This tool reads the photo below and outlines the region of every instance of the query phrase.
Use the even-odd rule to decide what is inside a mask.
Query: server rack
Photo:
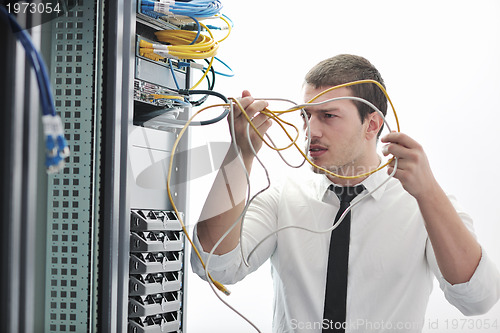
[[[36,83],[22,49],[10,33],[0,34],[0,41],[5,46],[0,53],[0,105],[7,111],[1,126],[2,164],[1,174],[2,208],[5,220],[1,223],[2,269],[0,291],[1,304],[0,332],[185,332],[185,269],[184,239],[177,216],[172,213],[165,187],[152,188],[143,182],[155,176],[158,183],[166,177],[165,158],[171,154],[171,146],[179,128],[162,123],[161,117],[184,119],[190,109],[173,109],[161,104],[163,112],[156,106],[134,99],[134,82],[144,89],[146,83],[160,89],[169,87],[172,78],[167,64],[160,64],[165,70],[159,79],[151,69],[159,66],[137,56],[136,43],[138,36],[145,35],[152,29],[165,29],[166,25],[158,26],[154,18],[143,18],[136,22],[138,4],[133,1],[103,0],[94,1],[74,0],[59,0],[65,11],[57,18],[45,22],[42,15],[18,15],[18,22],[29,29],[34,42],[42,52],[49,67],[57,113],[61,115],[71,152],[66,168],[58,174],[46,175],[44,168],[44,148]],[[187,214],[186,166],[189,159],[188,149],[189,141],[185,139],[180,148],[184,153],[175,161],[173,177],[175,200],[183,215]],[[188,69],[175,68],[176,79],[187,88],[190,81]],[[144,162],[144,152],[158,163],[149,163],[136,178],[137,162]],[[2,31],[9,32],[9,26],[1,21]],[[148,117],[149,113],[160,117]]]
[[[141,12],[140,0],[137,5],[136,22],[133,125],[129,134],[129,150],[131,209],[129,309],[128,331],[133,333],[150,332],[185,332],[185,307],[186,303],[185,272],[185,241],[180,222],[169,201],[167,190],[167,173],[173,144],[181,127],[168,122],[172,119],[187,119],[190,111],[187,107],[173,105],[170,101],[157,96],[175,95],[176,91],[171,89],[179,85],[181,89],[190,89],[190,68],[180,66],[178,61],[158,61],[141,55],[139,44],[141,40],[154,41],[156,31],[178,28],[164,20],[160,20],[155,15]],[[172,196],[184,220],[187,210],[187,165],[189,165],[189,136],[180,144],[173,168],[171,183]]]

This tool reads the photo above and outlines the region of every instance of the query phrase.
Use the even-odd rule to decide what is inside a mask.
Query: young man
[[[346,179],[328,175],[316,168],[309,178],[291,178],[259,195],[246,212],[241,245],[239,241],[239,226],[234,229],[217,248],[210,264],[211,276],[223,283],[236,283],[270,258],[275,291],[273,332],[319,332],[323,331],[360,332],[420,332],[423,326],[425,311],[435,274],[448,301],[466,315],[486,313],[500,297],[500,275],[473,235],[471,218],[461,210],[453,198],[446,195],[434,178],[422,147],[407,135],[400,133],[391,133],[382,137],[384,155],[391,154],[398,158],[397,168],[393,178],[373,192],[394,170],[394,162],[386,168],[361,178]],[[375,148],[384,120],[363,103],[346,99],[306,108],[310,129],[311,142],[309,156],[316,165],[342,176],[355,176],[377,169],[382,161]],[[246,192],[246,176],[232,148],[225,159],[204,207],[201,220],[195,229],[194,238],[198,248],[208,252],[243,211]],[[383,81],[377,69],[364,58],[352,55],[339,55],[319,63],[307,74],[304,87],[305,101],[332,86],[363,79]],[[353,192],[356,184],[362,195],[370,194],[356,205],[337,229],[330,233],[314,233],[294,228],[279,232],[264,242],[252,256],[249,268],[241,261],[240,248],[247,255],[259,241],[280,227],[292,225],[317,230],[324,230],[332,227],[338,211],[346,208],[345,197],[337,192]],[[386,98],[374,84],[363,84],[330,91],[315,100],[319,102],[336,97],[355,96],[368,100],[385,113],[387,108]],[[267,107],[267,102],[255,99],[245,90],[240,102],[262,135],[270,126],[272,121],[259,112]],[[246,169],[250,174],[254,158],[246,137],[246,121],[238,109],[234,114],[235,136]],[[204,277],[199,260],[192,257],[193,270]],[[262,141],[252,132],[251,139],[256,152],[262,145]],[[336,232],[348,228],[343,235]]]

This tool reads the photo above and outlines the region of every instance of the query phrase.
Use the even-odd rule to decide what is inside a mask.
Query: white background
[[[217,77],[215,90],[229,96],[238,97],[243,89],[249,89],[254,96],[288,98],[301,103],[301,86],[305,73],[319,61],[340,53],[350,53],[364,56],[378,68],[384,79],[390,96],[398,112],[402,131],[410,135],[423,145],[437,179],[445,190],[456,195],[463,206],[474,217],[476,233],[483,247],[500,267],[500,186],[499,169],[500,115],[500,0],[456,1],[383,1],[343,1],[321,0],[313,1],[257,0],[251,1],[223,0],[224,11],[234,22],[233,34],[221,45],[218,56],[232,67],[236,74],[234,78]],[[218,301],[207,284],[188,269],[187,329],[188,333],[207,332],[256,332],[250,326]],[[267,263],[240,283],[229,287],[233,294],[225,299],[246,315],[264,332],[271,332],[272,308],[272,284]],[[424,332],[499,332],[500,328],[494,330],[480,329],[480,325],[496,321],[500,327],[500,303],[484,316],[471,317],[475,321],[460,321],[465,318],[445,300],[436,283],[428,307]],[[193,144],[202,146],[210,142],[230,141],[226,121],[193,130]],[[191,182],[191,228],[200,211],[215,173]],[[286,168],[276,154],[263,150],[261,155],[273,178],[279,177]],[[257,187],[264,183],[263,172],[256,171],[253,178]],[[273,126],[271,133],[277,133],[279,126]],[[216,70],[225,71],[219,64]],[[387,118],[394,125],[394,118]]]

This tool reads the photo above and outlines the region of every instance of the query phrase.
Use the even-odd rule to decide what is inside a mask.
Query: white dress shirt
[[[429,296],[433,286],[433,274],[437,277],[447,300],[467,316],[486,312],[494,305],[500,296],[500,273],[483,250],[480,263],[470,281],[462,284],[450,285],[441,275],[415,198],[405,191],[398,180],[392,179],[361,201],[351,212],[351,233],[348,278],[346,317],[346,332],[421,332]],[[251,257],[249,269],[245,266],[241,258],[239,246],[243,247],[245,255],[264,237],[280,227],[290,225],[304,226],[314,230],[324,230],[331,227],[339,207],[339,198],[328,188],[331,183],[326,176],[311,173],[308,177],[289,177],[285,182],[274,186],[257,197],[251,205],[245,217],[243,235],[240,245],[231,252],[211,258],[209,269],[212,276],[221,283],[232,284],[242,279],[270,258],[274,290],[274,305],[273,332],[319,332],[331,323],[323,320],[323,313],[330,233],[314,233],[293,228],[282,231],[265,241]],[[355,199],[360,198],[386,180],[388,172],[384,169],[363,180],[366,190]],[[450,196],[451,201],[465,224],[473,232],[471,219],[457,204],[455,198]],[[196,257],[192,257],[193,270],[204,279],[204,271]],[[202,249],[194,228],[194,240],[198,250]],[[202,253],[206,261],[207,253]]]

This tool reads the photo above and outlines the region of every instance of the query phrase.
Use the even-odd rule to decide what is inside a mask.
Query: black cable
[[[208,83],[208,90],[214,91],[213,90],[215,83],[215,79],[216,75],[213,65],[212,67],[211,65],[210,70],[212,74],[212,80],[211,82],[207,74],[207,76],[206,76]],[[194,107],[199,106],[202,104],[207,100],[208,96],[209,95],[206,95],[199,100],[190,102]],[[209,64],[210,63],[208,59],[204,59],[207,64]]]
[[[218,92],[211,90],[179,90],[178,93],[182,95],[186,95],[186,96],[202,94],[207,95],[211,95],[217,97],[221,99],[227,104],[229,104],[229,100],[225,96]],[[221,120],[225,118],[228,114],[229,112],[229,108],[225,108],[223,113],[220,115],[212,119],[208,120],[200,121],[199,124],[202,125],[208,125],[216,123]]]
[[[214,67],[215,66],[210,66],[210,69],[212,74],[212,83],[210,87],[209,85],[209,90],[211,90],[213,91],[215,84],[216,73]],[[208,66],[209,65],[210,65],[210,61],[208,59],[204,59]]]
[[[229,101],[227,97],[226,97],[222,94],[216,91],[210,90],[194,90],[180,89],[182,90],[178,90],[178,93],[182,95],[186,95],[186,96],[203,94],[210,95],[217,97],[221,99],[226,103],[229,104]]]

